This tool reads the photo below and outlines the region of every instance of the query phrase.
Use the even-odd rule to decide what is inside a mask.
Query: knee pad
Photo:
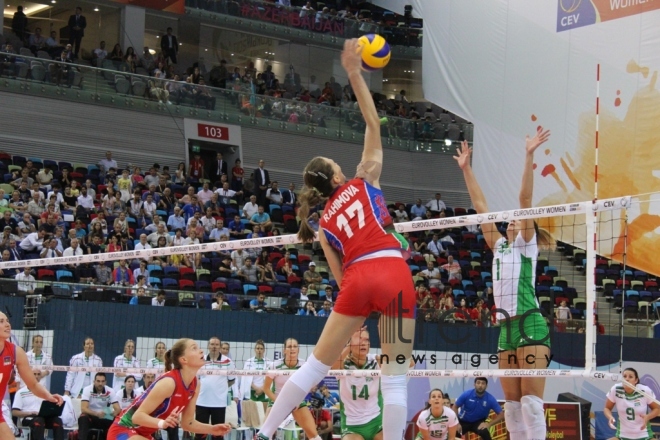
[[[290,377],[289,381],[295,384],[303,390],[307,392],[314,386],[318,384],[327,374],[331,367],[320,362],[312,353],[308,358],[306,363],[298,370],[298,373]]]
[[[405,375],[387,376],[383,375],[381,378],[381,390],[383,398],[383,405],[397,405],[407,407],[407,378]]]
[[[505,421],[507,429],[510,433],[524,432],[526,429],[523,417],[522,415],[521,404],[520,402],[506,401],[504,405],[505,417]]]
[[[530,395],[526,395],[521,398],[521,402],[522,414],[525,425],[532,427],[545,425],[545,417],[542,399],[536,396]]]

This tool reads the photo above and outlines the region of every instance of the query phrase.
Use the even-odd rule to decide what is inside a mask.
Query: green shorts
[[[383,430],[382,423],[382,417],[383,416],[379,415],[373,419],[365,424],[359,425],[345,425],[343,416],[342,421],[341,437],[351,434],[356,434],[362,436],[364,440],[373,440],[377,434]]]
[[[269,402],[269,400],[268,396],[264,393],[263,392],[258,396],[257,397],[254,390],[251,390],[250,399],[252,401],[265,402]]]
[[[509,351],[514,351],[521,347],[542,345],[550,347],[549,328],[543,316],[539,313],[531,313],[513,321],[504,321],[500,323],[500,334],[498,342],[498,352]]]

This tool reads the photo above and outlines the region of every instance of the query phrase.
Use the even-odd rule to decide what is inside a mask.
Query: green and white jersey
[[[438,417],[434,417],[430,408],[421,412],[417,420],[417,425],[420,429],[427,430],[431,438],[434,439],[446,440],[448,437],[448,429],[459,424],[458,418],[455,412],[450,407],[443,407],[442,414]],[[416,438],[419,439],[424,439],[421,431]]]
[[[159,360],[159,359],[155,357],[150,359],[146,362],[146,368],[155,369],[160,369],[164,371],[164,361]]]
[[[505,311],[509,316],[498,312],[498,319],[503,319],[521,315],[530,310],[539,309],[535,293],[535,286],[536,268],[538,257],[538,249],[536,235],[527,244],[520,232],[512,245],[503,237],[496,241],[492,269],[493,289],[494,299],[496,307]]]
[[[284,363],[284,359],[282,359],[271,362],[267,370],[297,370],[305,364],[305,360],[300,359],[297,360],[297,364],[293,367],[289,367]],[[291,376],[289,375],[268,375],[269,378],[270,376],[273,380],[272,390],[275,395],[278,395],[282,388]]]
[[[346,376],[339,379],[340,406],[342,426],[355,426],[364,425],[380,415],[382,408],[382,396],[380,392],[380,380],[379,376],[369,377],[360,377]],[[343,369],[350,370],[379,370],[380,368],[376,359],[376,355],[368,354],[366,362],[361,368],[347,357],[343,364]]]
[[[636,390],[629,394],[626,393],[622,384],[617,384],[610,389],[606,396],[608,400],[615,403],[615,407],[618,414],[619,421],[616,434],[616,438],[627,439],[646,439],[653,438],[653,433],[649,423],[644,424],[644,416],[648,413],[649,405],[654,401],[650,398],[645,396]],[[635,386],[654,399],[655,395],[651,389],[644,385],[639,384]]]

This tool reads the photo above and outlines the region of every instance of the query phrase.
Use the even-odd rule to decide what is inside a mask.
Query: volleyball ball
[[[385,67],[389,62],[391,55],[390,47],[386,40],[382,36],[375,34],[368,34],[359,38],[358,41],[359,46],[362,47],[362,69],[366,71],[374,71]]]

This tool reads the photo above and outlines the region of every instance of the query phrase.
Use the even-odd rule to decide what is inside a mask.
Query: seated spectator
[[[409,221],[409,218],[407,213],[403,204],[399,204],[394,212],[395,216],[395,221],[398,222],[404,222]]]
[[[255,195],[251,195],[249,201],[250,202],[245,203],[243,207],[243,217],[247,219],[251,219],[254,215],[259,213],[259,207],[256,202],[256,197]]]
[[[269,231],[272,227],[272,223],[269,214],[266,213],[263,206],[259,206],[256,214],[253,214],[250,218],[250,224],[255,225],[259,225],[263,231]]]
[[[472,319],[471,309],[469,308],[465,299],[460,299],[460,306],[454,313],[453,318],[458,322],[463,322],[465,323]]]
[[[283,201],[283,196],[281,191],[279,190],[277,181],[273,181],[271,184],[271,188],[267,189],[266,197],[271,204],[282,205]]]
[[[462,281],[462,270],[459,263],[455,261],[452,255],[449,255],[446,264],[442,265],[441,268],[448,272],[448,280],[453,280]]]
[[[58,40],[56,31],[51,31],[50,36],[46,41],[46,45],[45,49],[54,60],[59,57],[64,47],[60,45]]]
[[[154,57],[151,53],[149,47],[145,46],[143,49],[143,52],[140,58],[140,65],[150,74],[154,70],[156,66]]]
[[[94,49],[92,52],[92,66],[101,67],[104,59],[108,57],[108,53],[105,49],[106,44],[105,41],[101,41],[98,48]]]
[[[316,272],[316,263],[312,261],[309,264],[308,270],[303,274],[303,278],[306,284],[320,284],[324,278],[320,274]]]
[[[172,240],[172,236],[168,234],[167,230],[164,222],[160,222],[157,227],[156,231],[148,235],[147,238],[148,243],[150,244],[152,248],[157,247],[159,238],[163,237],[166,241],[166,245],[170,247]]]
[[[193,93],[193,106],[199,106],[205,108],[209,110],[215,110],[216,102],[216,97],[213,96],[210,91],[205,85],[204,79],[200,77],[198,85],[194,88]]]
[[[15,278],[17,281],[17,293],[20,295],[24,295],[33,294],[37,286],[35,278],[31,274],[32,269],[29,267],[25,267],[23,272],[16,274]]]
[[[434,233],[431,241],[427,245],[427,251],[431,254],[436,258],[447,253],[439,239],[438,233]]]
[[[323,304],[322,308],[317,314],[317,316],[322,317],[329,317],[331,312],[332,312],[332,304],[329,300],[325,300]]]
[[[119,43],[116,43],[111,52],[107,57],[107,58],[116,63],[117,67],[122,60],[123,60],[124,56],[124,54]]]
[[[305,316],[318,316],[318,315],[313,302],[311,301],[307,301],[302,309],[299,310],[298,315]]]
[[[151,306],[165,306],[166,294],[167,293],[163,290],[159,290],[156,296],[152,298]]]
[[[253,284],[257,284],[259,280],[259,275],[258,275],[260,271],[257,266],[252,264],[252,259],[248,257],[244,259],[244,265],[240,268],[238,272],[238,276],[244,279],[244,282]]]
[[[28,427],[30,431],[30,438],[33,440],[43,440],[45,437],[45,429],[51,430],[54,440],[64,440],[64,435],[63,424],[61,418],[57,416],[42,417],[38,416],[44,399],[35,396],[25,385],[16,392],[12,405],[12,415],[22,419],[21,424],[22,427]],[[41,378],[40,371],[36,370],[33,373],[38,382]]]
[[[50,192],[51,189],[51,183],[54,177],[52,170],[48,167],[43,167],[38,173],[36,179],[39,184],[40,188]]]
[[[217,311],[226,310],[230,310],[230,308],[229,304],[225,301],[224,300],[224,293],[220,292],[217,292],[215,297],[215,301],[213,302],[211,306],[212,310],[219,310]]]
[[[98,262],[94,269],[94,275],[93,280],[95,284],[104,285],[108,286],[113,284],[112,270],[107,266],[105,262]]]
[[[277,277],[274,270],[271,262],[267,262],[261,269],[260,278],[260,282],[269,284],[277,282]]]
[[[203,226],[199,223],[197,218],[194,217],[189,220],[189,225],[186,231],[186,235],[190,237],[192,231],[193,232],[195,233],[195,237],[203,237],[204,235],[204,230]]]
[[[19,229],[17,220],[12,216],[12,211],[8,210],[3,212],[3,216],[0,220],[0,227],[4,229],[8,226],[10,227],[11,233],[18,235],[19,233]]]
[[[266,297],[264,293],[259,293],[256,299],[251,300],[249,304],[251,310],[258,311],[262,311],[266,308],[266,304],[265,301]]]
[[[18,224],[19,235],[22,237],[26,235],[37,231],[35,221],[29,213],[24,213],[22,220]]]
[[[132,273],[127,265],[127,261],[123,259],[119,261],[119,266],[113,271],[112,276],[114,284],[120,286],[131,286],[136,283]]]
[[[143,202],[142,207],[142,211],[145,218],[152,219],[156,215],[157,207],[156,203],[155,203],[152,195],[151,194],[147,194],[146,200]]]
[[[435,198],[431,200],[425,205],[428,210],[429,210],[436,215],[438,215],[446,210],[446,206],[445,204],[441,199],[441,193],[436,193]]]
[[[5,249],[9,247],[11,242],[13,241],[15,249],[15,243],[21,239],[18,235],[14,235],[12,232],[11,226],[5,226],[0,237],[0,248]],[[15,259],[21,259],[20,257]]]
[[[90,429],[100,429],[107,432],[111,426],[114,419],[121,411],[117,399],[115,391],[106,385],[106,378],[105,373],[96,373],[93,383],[82,390],[81,410],[81,414],[78,421],[80,439],[87,439],[88,434]]]
[[[438,268],[434,267],[435,265],[434,261],[427,261],[427,268],[419,272],[418,275],[426,279],[430,287],[437,287],[442,288],[443,286],[441,280],[441,276],[440,272]]]

